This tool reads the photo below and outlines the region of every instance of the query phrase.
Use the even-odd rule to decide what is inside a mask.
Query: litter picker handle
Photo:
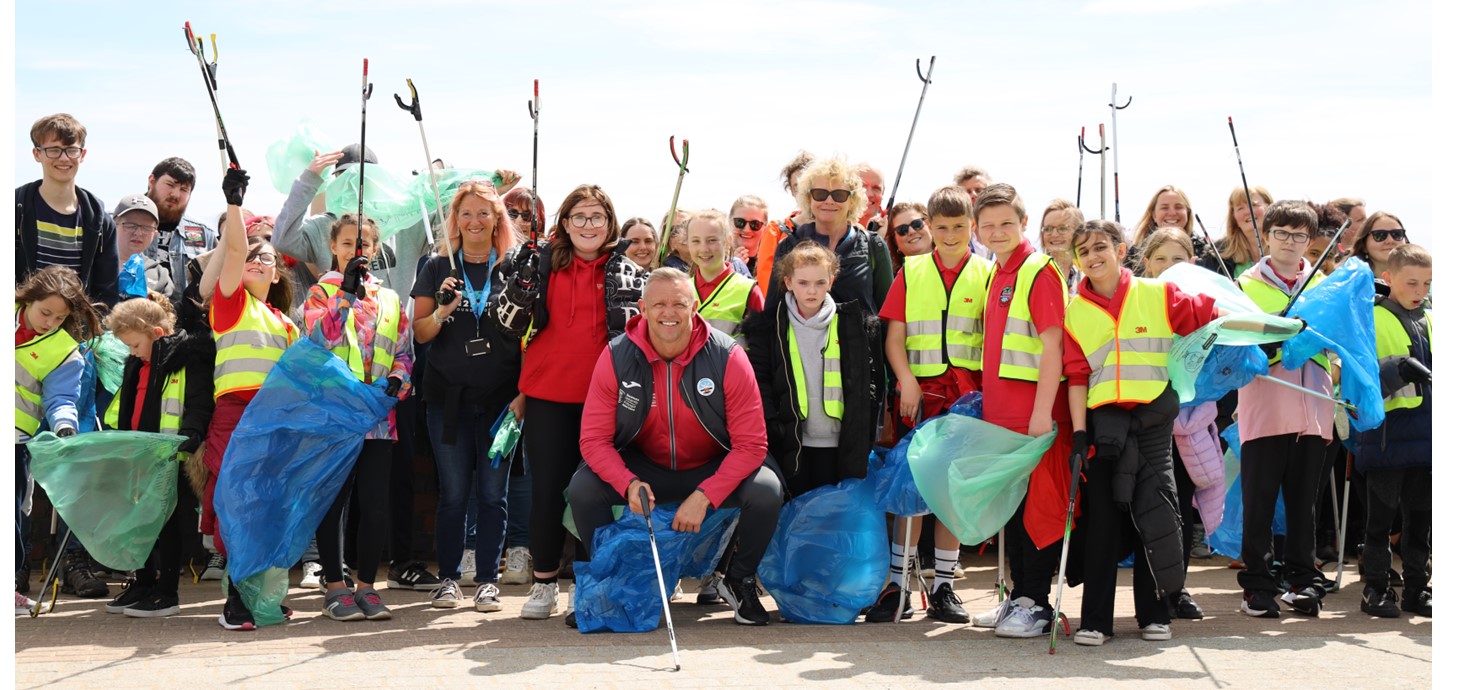
[[[924,84],[931,84],[931,79],[935,63],[936,56],[931,56],[930,59],[929,69],[926,76],[923,75],[920,64],[920,58],[916,59],[915,64],[919,78]]]
[[[676,151],[675,142],[675,137],[671,135],[669,142],[671,154],[677,166],[685,172],[688,172],[689,148],[689,143],[687,139],[682,142],[682,156]]]
[[[414,118],[418,123],[422,121],[422,113],[417,91],[411,79],[407,77],[406,81],[412,98],[410,105],[407,105],[402,99],[399,94],[393,94],[395,100],[400,108],[411,113]]]
[[[641,484],[639,492],[639,498],[645,517],[649,519],[651,512],[650,501],[647,487]]]

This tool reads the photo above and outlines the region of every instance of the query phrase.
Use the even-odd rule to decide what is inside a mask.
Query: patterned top
[[[382,287],[381,283],[372,276],[367,283],[367,295],[365,299],[350,299],[354,296],[338,289],[333,296],[327,297],[322,285],[340,286],[344,275],[337,271],[330,271],[321,277],[319,283],[311,287],[304,306],[305,333],[312,332],[316,324],[319,325],[324,347],[331,349],[349,345],[345,330],[349,311],[355,310],[356,343],[369,344],[375,341],[378,306],[375,296]],[[400,308],[399,327],[393,362],[389,376],[400,378],[403,384],[397,397],[402,400],[410,394],[413,363],[410,323],[402,300]],[[396,416],[393,408],[385,420],[367,434],[366,440],[397,440]],[[361,355],[364,370],[369,371],[373,360],[374,347],[362,346]]]

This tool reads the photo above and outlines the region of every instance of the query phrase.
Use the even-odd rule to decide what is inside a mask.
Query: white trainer
[[[528,597],[521,610],[520,617],[524,619],[540,620],[549,618],[558,612],[559,583],[538,583],[533,584]]]

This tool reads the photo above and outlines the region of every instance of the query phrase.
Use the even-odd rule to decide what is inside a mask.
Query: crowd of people
[[[1247,616],[1319,615],[1331,583],[1319,569],[1345,516],[1324,511],[1327,482],[1342,481],[1352,454],[1362,548],[1362,612],[1373,616],[1430,615],[1431,259],[1390,212],[1367,212],[1361,200],[1281,201],[1261,186],[1235,188],[1226,204],[1226,233],[1214,241],[1194,228],[1192,202],[1178,186],[1162,186],[1129,230],[1056,198],[1034,220],[1016,188],[971,165],[926,199],[884,208],[879,170],[801,151],[780,173],[796,208],[777,220],[764,199],[742,194],[728,207],[622,219],[602,186],[578,185],[550,213],[513,171],[457,186],[442,215],[385,237],[371,217],[311,212],[327,175],[377,160],[360,145],[315,155],[275,217],[246,211],[247,172],[227,170],[218,228],[186,216],[196,177],[188,161],[167,157],[148,176],[146,194],[128,194],[114,207],[76,184],[86,153],[86,129],[70,114],[39,118],[30,130],[42,179],[16,188],[17,613],[31,609],[28,439],[46,429],[63,438],[98,428],[182,435],[177,506],[147,561],[105,610],[140,618],[176,615],[184,544],[198,534],[212,555],[203,577],[228,579],[227,551],[213,501],[232,434],[275,363],[297,339],[312,337],[399,402],[365,437],[359,456],[300,562],[301,585],[323,589],[323,615],[341,621],[390,619],[375,583],[426,593],[433,607],[502,611],[501,585],[531,585],[519,616],[538,620],[573,611],[572,562],[592,559],[593,533],[613,520],[613,507],[677,504],[672,530],[697,531],[710,509],[739,508],[734,538],[713,574],[701,580],[698,603],[728,605],[741,625],[769,623],[755,576],[783,504],[825,486],[866,476],[873,445],[888,446],[971,391],[983,394],[985,422],[1054,441],[1029,478],[1028,492],[1003,531],[1013,589],[996,609],[971,617],[954,591],[963,544],[936,517],[890,522],[888,583],[864,613],[868,623],[911,618],[910,579],[932,570],[927,616],[1020,639],[1048,634],[1070,482],[1080,481],[1077,571],[1085,589],[1075,642],[1098,646],[1113,636],[1117,564],[1133,554],[1136,621],[1145,640],[1170,640],[1172,621],[1205,615],[1185,586],[1187,568],[1219,506],[1224,443],[1216,433],[1239,420],[1243,514],[1238,580]],[[1387,421],[1342,445],[1343,414],[1332,403],[1259,379],[1215,403],[1179,407],[1165,364],[1174,342],[1222,315],[1213,296],[1186,293],[1159,278],[1170,266],[1191,262],[1225,275],[1269,314],[1349,255],[1369,264],[1376,279],[1374,325]],[[428,448],[435,464],[434,573],[412,554],[417,452]],[[75,539],[63,545],[62,591],[84,598],[109,598],[108,571]],[[1344,364],[1324,353],[1290,371],[1269,346],[1271,377],[1332,396]],[[108,333],[131,352],[114,391],[88,372],[87,346]],[[490,458],[491,427],[506,414],[522,422],[523,438],[507,463]],[[253,616],[233,582],[218,621],[229,630],[253,630]],[[1286,514],[1286,536],[1271,533],[1280,491]],[[100,422],[86,419],[82,399],[94,396]],[[1391,571],[1391,549],[1401,553],[1402,573]],[[1348,220],[1336,252],[1322,253]]]

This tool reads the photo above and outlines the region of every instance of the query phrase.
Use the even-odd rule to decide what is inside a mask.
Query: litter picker
[[[681,667],[669,604],[669,598],[664,581],[662,568],[652,523],[652,511],[647,489],[641,482],[639,497],[647,525],[651,549],[656,571],[656,580],[658,584],[674,662],[674,671],[679,671]]]
[[[1110,106],[1112,113],[1111,141],[1113,165],[1114,205],[1115,222],[1120,223],[1119,194],[1118,148],[1118,141],[1116,127],[1116,112],[1130,106],[1132,99],[1130,96],[1124,105],[1116,105],[1117,101],[1116,95],[1117,89],[1116,83],[1112,83],[1112,90]]]
[[[1262,244],[1260,229],[1252,200],[1250,189],[1245,174],[1245,168],[1241,158],[1232,117],[1228,116],[1229,131],[1230,131],[1239,166],[1246,201],[1253,226],[1259,255],[1265,254]]]
[[[1073,514],[1075,510],[1084,455],[1088,451],[1088,447],[1075,449],[1079,453],[1072,453],[1070,460],[1071,475],[1069,495],[1059,569],[1057,576],[1057,591],[1052,618],[1050,624],[1049,648],[1048,653],[1052,655],[1056,653],[1056,640],[1061,622],[1064,621],[1068,635],[1068,619],[1061,610],[1062,597],[1064,586],[1066,569],[1068,562],[1069,547],[1073,525]]]
[[[1211,251],[1217,252],[1216,261],[1219,266],[1221,272],[1229,281],[1233,281],[1234,279],[1220,255],[1217,251],[1216,246],[1200,218],[1199,214],[1193,214],[1197,224]]]
[[[679,170],[674,193],[667,217],[667,221],[661,233],[659,264],[662,265],[667,252],[671,229],[673,228],[677,209],[677,203],[685,174],[689,172],[687,167],[689,158],[689,143],[687,139],[682,142],[682,155],[676,151],[675,142],[675,137],[671,134],[669,145],[672,157]]]
[[[412,98],[409,106],[402,100],[399,94],[393,94],[398,106],[412,115],[417,123],[421,138],[427,164],[424,170],[429,177],[437,214],[438,223],[445,223],[446,219],[441,202],[439,188],[433,165],[434,160],[430,155],[422,119],[422,112],[417,91],[410,78],[405,79]],[[447,254],[453,277],[459,277],[458,269],[455,260],[455,255],[450,252],[449,241],[446,237],[433,231],[432,235]],[[431,225],[428,215],[423,214],[427,223]]]
[[[1291,298],[1280,315],[1285,317],[1293,307],[1296,301],[1311,284],[1318,271],[1318,267],[1324,263],[1332,252],[1345,231],[1350,224],[1350,220],[1346,219],[1330,241],[1324,251],[1313,265],[1312,269],[1300,288]]]
[[[540,103],[539,84],[538,80],[534,78],[534,97],[529,103],[530,115],[533,121],[533,157],[531,213],[530,236],[529,240],[535,246],[538,239],[540,220],[537,216],[538,200],[538,133],[540,114]],[[686,159],[687,157],[687,141],[686,143]]]
[[[194,35],[189,22],[185,22],[184,30],[189,49],[197,60],[214,113],[222,170],[239,167],[238,160],[227,134],[216,96],[217,83],[216,76],[218,51],[217,47],[216,34],[210,34],[213,50],[213,59],[211,63],[205,60],[203,39]]]
[[[928,87],[931,83],[931,77],[933,72],[936,56],[931,56],[929,70],[925,77],[921,70],[920,57],[916,61],[915,65],[919,79],[923,84],[919,100],[894,182],[886,204],[886,210],[889,214],[895,203],[895,198],[905,166],[907,158]]]

